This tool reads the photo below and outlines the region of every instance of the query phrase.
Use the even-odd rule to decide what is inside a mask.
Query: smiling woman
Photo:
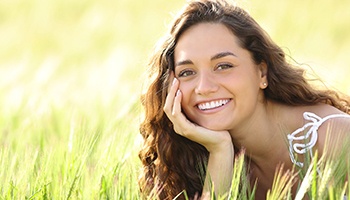
[[[180,36],[174,52],[175,71],[175,76],[180,82],[179,89],[183,95],[181,102],[181,106],[183,111],[189,120],[206,128],[213,130],[228,130],[240,123],[255,111],[257,99],[263,99],[263,91],[258,88],[264,89],[268,86],[263,84],[267,82],[266,73],[266,63],[255,64],[248,51],[240,47],[237,39],[225,25],[218,23],[201,23],[191,27]],[[206,109],[199,109],[201,107]]]
[[[326,152],[330,149],[336,151],[343,150],[346,133],[350,133],[350,98],[327,88],[320,90],[313,87],[307,80],[302,69],[287,62],[283,50],[271,40],[265,32],[246,11],[223,0],[200,0],[190,2],[178,16],[173,24],[167,38],[160,49],[154,55],[151,66],[156,76],[143,97],[142,102],[145,109],[145,118],[140,128],[144,141],[144,145],[139,155],[144,167],[140,180],[141,191],[148,197],[161,199],[186,198],[181,192],[185,192],[192,200],[200,197],[228,195],[234,174],[233,166],[236,154],[245,151],[249,181],[256,188],[255,197],[263,200],[272,186],[276,168],[284,166],[283,171],[292,170],[297,167],[303,167],[303,163],[313,156],[313,152],[319,150],[319,155],[331,159],[336,159]],[[300,180],[296,179],[290,195],[295,196]],[[302,135],[303,130],[309,134]],[[326,140],[329,135],[331,140]]]

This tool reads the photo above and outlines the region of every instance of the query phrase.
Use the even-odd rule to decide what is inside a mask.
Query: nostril
[[[198,82],[196,87],[195,90],[196,94],[203,95],[205,95],[216,92],[218,90],[219,86],[216,81],[212,80],[211,80],[208,78],[201,78]]]

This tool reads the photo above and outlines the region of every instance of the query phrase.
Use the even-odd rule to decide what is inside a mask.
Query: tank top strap
[[[294,156],[297,154],[302,154],[309,153],[310,157],[312,158],[313,157],[312,150],[316,143],[318,138],[318,130],[321,125],[326,121],[330,119],[337,118],[350,118],[350,115],[344,114],[335,114],[329,115],[323,118],[320,117],[313,113],[309,112],[304,112],[303,115],[304,119],[307,121],[305,125],[303,127],[299,128],[290,134],[286,135],[289,143],[289,150],[291,161],[295,164],[300,167],[303,167],[304,163],[297,161],[296,157]],[[306,133],[299,136],[297,136],[300,132],[304,132]]]

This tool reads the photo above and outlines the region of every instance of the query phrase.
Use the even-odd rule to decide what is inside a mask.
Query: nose
[[[217,81],[214,76],[209,73],[200,73],[198,77],[197,86],[196,84],[195,92],[196,94],[204,96],[208,96],[209,94],[214,93],[219,89],[219,85],[218,85]]]

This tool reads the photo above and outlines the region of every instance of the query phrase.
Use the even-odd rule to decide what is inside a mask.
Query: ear
[[[268,85],[267,77],[268,67],[265,61],[262,61],[258,66],[259,70],[260,80],[260,88],[262,89],[266,89]]]

